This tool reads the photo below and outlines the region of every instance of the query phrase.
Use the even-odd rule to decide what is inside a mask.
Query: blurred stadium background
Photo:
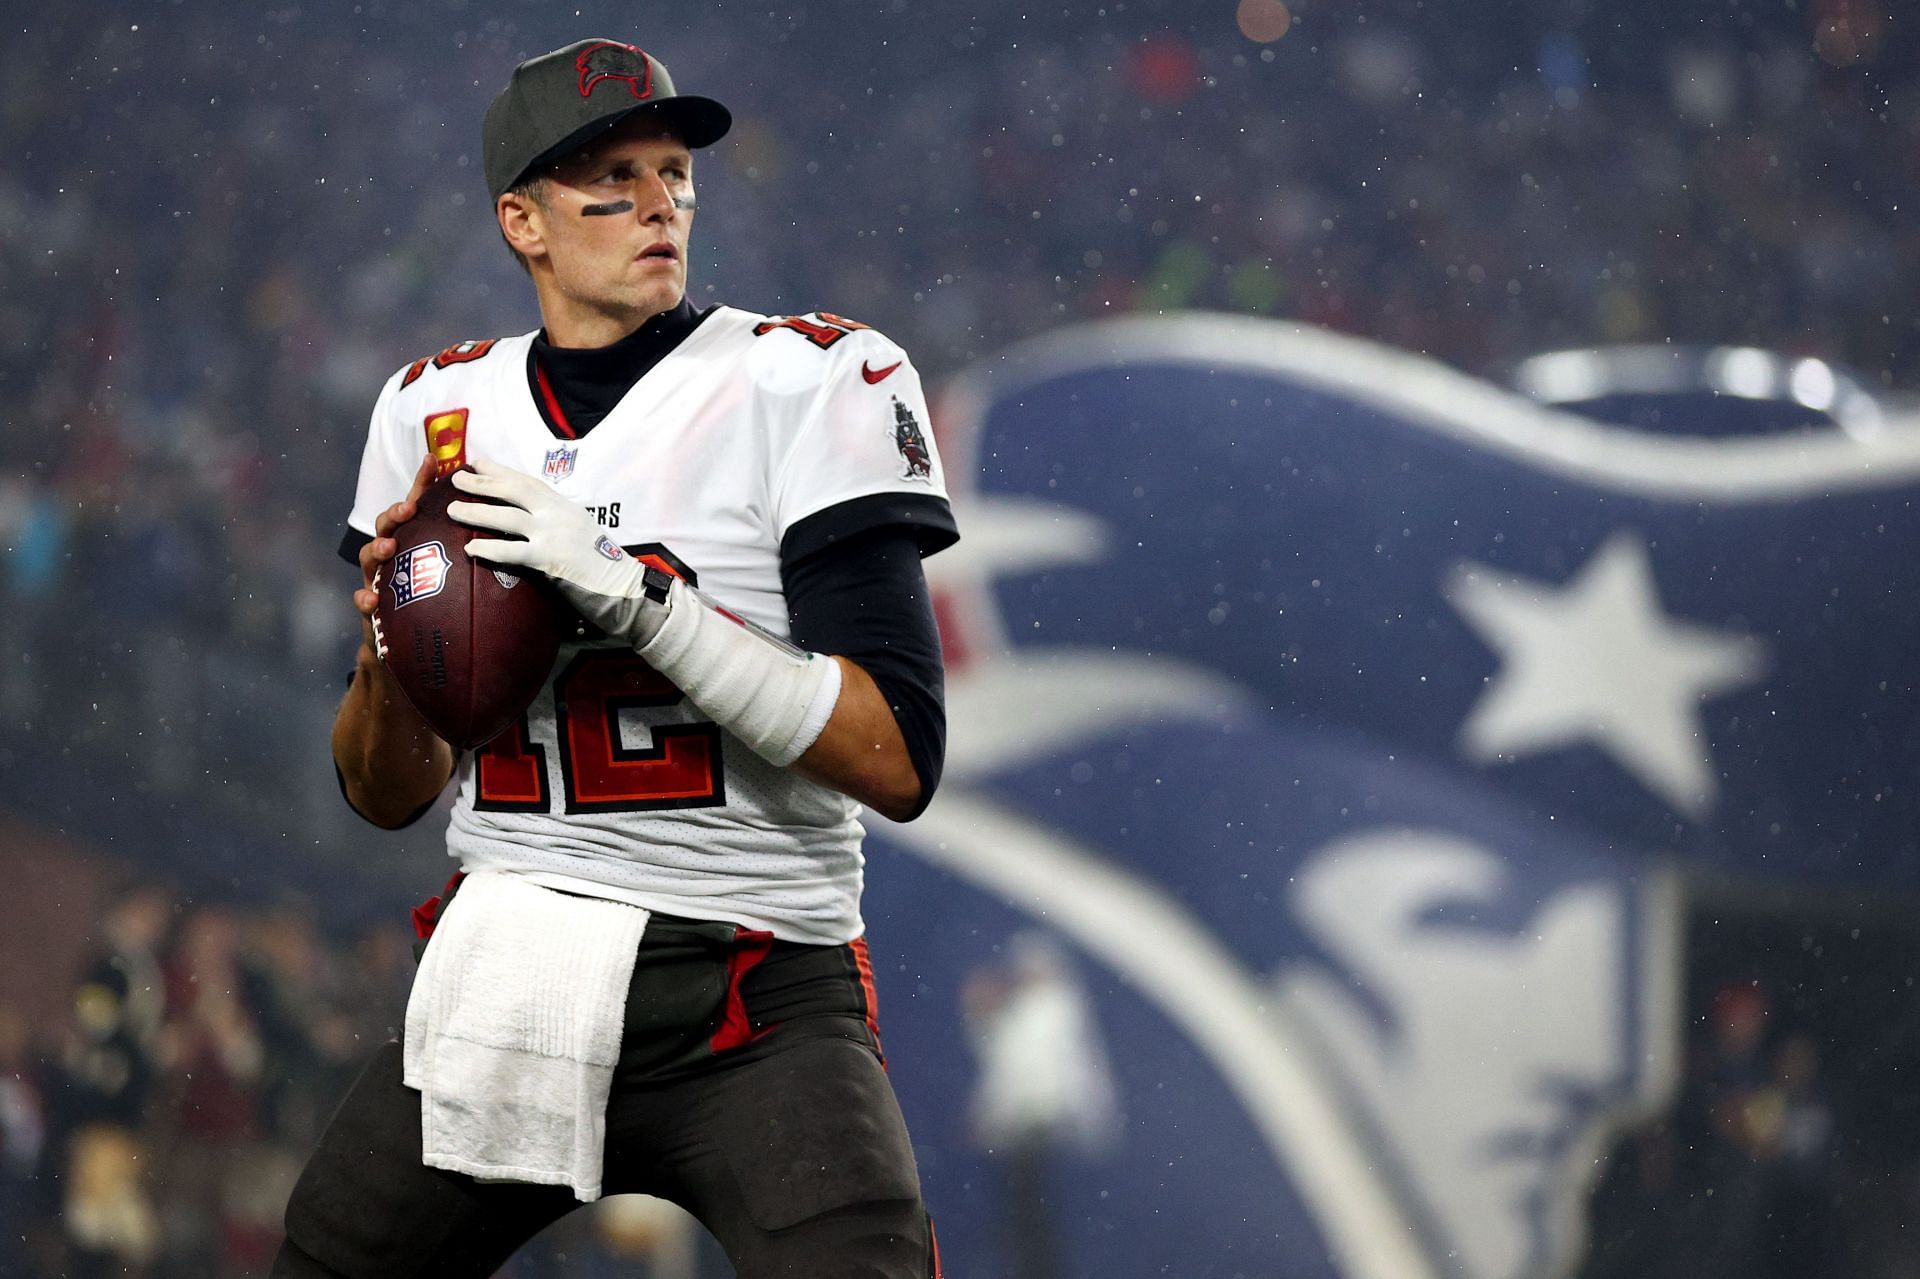
[[[1308,0],[646,5],[95,3],[10,10],[0,67],[0,1276],[263,1274],[291,1177],[364,1053],[398,1025],[412,966],[406,910],[447,876],[434,818],[392,837],[353,819],[330,777],[326,732],[355,639],[336,545],[374,392],[393,368],[456,341],[532,328],[533,299],[490,226],[476,157],[480,112],[517,59],[588,34],[635,40],[736,111],[736,133],[699,163],[694,296],[778,314],[830,308],[899,338],[928,379],[968,541],[936,568],[955,699],[949,789],[921,824],[874,830],[867,907],[890,1057],[953,1279],[1091,1275],[1488,1279],[1920,1275],[1920,1043],[1915,671],[1920,267],[1920,35],[1891,0]],[[646,1204],[616,1201],[557,1226],[508,1274],[704,1278],[729,1273],[697,1231]]]

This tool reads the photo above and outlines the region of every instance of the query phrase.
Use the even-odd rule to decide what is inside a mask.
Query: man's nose
[[[636,200],[636,209],[642,220],[648,222],[665,221],[670,219],[674,210],[672,195],[664,179],[656,173],[642,177]]]

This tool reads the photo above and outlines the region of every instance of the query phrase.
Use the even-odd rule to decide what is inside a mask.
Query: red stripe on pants
[[[884,1068],[885,1054],[881,1047],[879,1030],[877,1022],[877,994],[871,961],[866,941],[863,935],[849,943],[849,949],[853,955],[865,1006],[864,1014],[866,1023],[873,1038],[876,1051]]]
[[[772,932],[735,928],[735,947],[728,959],[728,979],[725,1008],[720,1025],[710,1039],[710,1050],[715,1053],[746,1046],[754,1037],[740,989],[743,978],[767,956],[773,941]]]

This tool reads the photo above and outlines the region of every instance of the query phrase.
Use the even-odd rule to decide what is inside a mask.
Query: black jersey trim
[[[372,536],[349,526],[345,529],[337,549],[340,557],[355,568],[359,567],[359,552],[373,540]]]
[[[803,518],[790,528],[781,543],[780,554],[783,562],[797,562],[841,542],[881,527],[901,526],[912,531],[922,559],[937,553],[959,541],[959,531],[947,499],[924,493],[894,492],[868,495],[837,503]]]

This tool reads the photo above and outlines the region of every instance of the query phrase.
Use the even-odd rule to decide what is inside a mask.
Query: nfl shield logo
[[[431,541],[401,552],[394,559],[391,586],[397,608],[440,593],[446,585],[448,560],[441,542]]]
[[[570,476],[574,468],[577,449],[563,446],[546,452],[543,474],[548,483],[556,483]]]

